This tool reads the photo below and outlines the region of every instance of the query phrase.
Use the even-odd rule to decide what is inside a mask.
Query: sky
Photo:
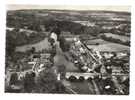
[[[15,4],[9,4],[11,5],[7,5],[7,10],[13,10],[28,9],[50,9],[65,10],[99,10],[114,11],[119,11],[130,12],[131,11],[131,7],[129,6],[108,6],[110,5],[104,6],[95,6],[91,5],[93,6],[83,5],[31,5],[17,4],[19,5]]]

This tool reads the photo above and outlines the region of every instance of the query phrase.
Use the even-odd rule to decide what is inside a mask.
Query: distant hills
[[[41,40],[45,37],[45,33],[43,32],[49,32],[56,26],[58,26],[59,27],[61,31],[69,32],[72,34],[78,35],[81,34],[86,34],[91,35],[97,37],[99,37],[100,34],[107,33],[117,34],[127,36],[127,35],[130,36],[131,28],[131,13],[127,12],[104,11],[85,11],[65,10],[58,10],[36,9],[33,9],[29,10],[19,10],[7,11],[7,22],[6,24],[8,28],[14,28],[18,30],[21,29],[23,29],[35,31],[30,36],[26,35],[30,33],[29,32],[9,31],[8,30],[6,35],[7,39],[7,47],[12,48],[12,44],[13,46],[13,48],[18,45],[21,45],[35,43],[35,41],[37,42]],[[14,38],[14,37],[18,37],[19,38]]]

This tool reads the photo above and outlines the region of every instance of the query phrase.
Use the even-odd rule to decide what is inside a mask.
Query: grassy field
[[[120,39],[122,41],[130,41],[130,37],[125,36],[121,35],[114,34],[110,33],[105,33],[103,34],[107,37],[111,37],[115,39]]]
[[[105,51],[113,52],[124,51],[130,51],[130,47],[125,45],[120,44],[107,41],[104,40],[99,38],[100,39],[95,39],[89,40],[86,42],[88,47],[91,49],[97,50],[98,51],[102,51],[100,52]],[[123,36],[123,40],[125,38],[130,39],[128,38]]]
[[[45,38],[45,39],[39,42],[34,44],[30,44],[19,46],[16,47],[16,52],[19,52],[17,51],[21,52],[25,52],[33,47],[37,48],[36,49],[36,51],[40,51],[44,49],[49,48],[49,44],[47,38]]]
[[[102,45],[100,44],[104,44],[108,43],[108,42],[102,39],[93,39],[91,40],[87,40],[86,44],[88,45],[93,44],[94,45],[99,44]]]
[[[109,43],[108,41],[108,43],[97,45],[88,45],[89,48],[99,51],[104,52],[104,51],[111,52],[126,51],[129,51],[130,49],[130,47],[129,46],[125,46],[120,44],[114,43]]]

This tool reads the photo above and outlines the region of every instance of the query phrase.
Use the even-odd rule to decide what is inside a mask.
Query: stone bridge
[[[83,77],[86,81],[88,78],[92,78],[92,79],[97,76],[101,77],[114,76],[128,76],[128,74],[118,73],[112,73],[111,75],[107,74],[95,73],[83,73],[71,72],[67,72],[65,76],[67,80],[68,79],[72,76],[73,76],[77,79],[80,79],[78,78]]]

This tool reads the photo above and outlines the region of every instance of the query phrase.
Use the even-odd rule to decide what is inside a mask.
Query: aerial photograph
[[[66,6],[62,6],[30,5],[7,5],[6,18],[6,47],[5,49],[6,53],[5,58],[5,93],[23,93],[58,94],[63,94],[104,95],[129,95],[130,87],[130,48],[131,26],[131,17],[130,6]]]

